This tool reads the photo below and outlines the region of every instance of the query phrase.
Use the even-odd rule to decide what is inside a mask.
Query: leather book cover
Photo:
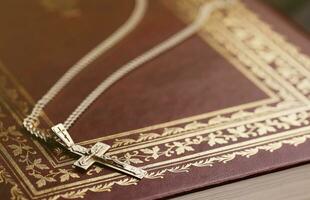
[[[3,0],[0,7],[0,183],[1,199],[140,199],[156,199],[217,185],[307,162],[310,160],[310,118],[309,113],[310,77],[309,40],[305,34],[261,2],[250,0],[238,1],[229,7],[215,11],[198,33],[181,44],[150,61],[115,84],[94,103],[78,120],[69,131],[75,141],[88,147],[100,141],[112,146],[109,155],[144,169],[149,173],[141,181],[96,164],[86,172],[71,167],[77,157],[56,146],[48,145],[30,135],[21,125],[23,119],[31,110],[34,105],[67,69],[120,26],[129,16],[134,6],[134,1],[64,0]],[[195,18],[199,6],[208,0],[164,0],[149,2],[145,17],[135,30],[109,51],[100,57],[70,83],[46,108],[40,120],[40,126],[46,128],[63,121],[94,87],[110,74],[124,64],[185,27]]]

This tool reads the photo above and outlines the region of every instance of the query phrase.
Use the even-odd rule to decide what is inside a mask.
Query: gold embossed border
[[[200,34],[205,40],[235,65],[240,65],[240,61],[245,67],[252,67],[261,74],[265,72],[259,70],[267,65],[276,82],[272,82],[273,89],[278,90],[277,97],[283,101],[279,110],[269,106],[261,107],[252,113],[247,111],[238,112],[232,115],[237,116],[233,119],[243,119],[244,121],[256,118],[256,122],[251,126],[257,127],[253,132],[261,133],[260,124],[254,124],[265,120],[260,120],[259,118],[263,111],[267,111],[271,114],[278,113],[278,116],[269,117],[278,120],[276,126],[294,126],[293,130],[281,132],[277,134],[263,134],[251,141],[228,145],[219,138],[214,137],[208,133],[209,138],[206,142],[211,142],[220,145],[221,148],[212,149],[213,152],[203,152],[207,155],[194,156],[194,152],[190,155],[183,156],[176,162],[172,165],[166,162],[155,164],[149,174],[148,178],[154,178],[163,177],[165,173],[172,172],[186,172],[193,166],[199,167],[210,166],[217,162],[224,163],[234,159],[237,156],[244,156],[249,157],[262,150],[273,152],[272,151],[280,148],[284,145],[297,145],[306,141],[309,137],[309,131],[307,127],[301,128],[304,125],[308,123],[307,102],[307,91],[305,88],[308,77],[302,73],[304,69],[303,62],[299,62],[299,57],[292,58],[290,55],[269,55],[279,53],[279,49],[271,49],[267,53],[270,57],[263,62],[253,63],[253,58],[257,54],[264,58],[267,57],[264,50],[259,52],[260,48],[251,44],[247,44],[242,37],[252,31],[246,31],[250,27],[231,27],[239,29],[237,33],[244,32],[237,40],[246,47],[246,52],[251,55],[244,57],[236,52],[233,45],[226,41],[230,39],[216,38],[219,34],[213,34],[219,32],[217,26],[209,26]],[[160,134],[150,135],[143,134],[146,130],[117,135],[125,138],[130,134],[136,134],[138,138],[128,142],[136,145],[133,150],[140,149],[141,142],[150,141],[146,149],[152,150],[158,145],[153,142],[160,137],[161,144],[167,144],[166,139],[159,136],[163,135],[166,136],[170,134],[189,137],[189,134],[200,132],[197,136],[202,136],[206,130],[210,130],[210,124],[214,126],[214,121],[223,123],[232,120],[225,116],[219,115],[212,118],[207,122],[197,122],[193,119],[182,127],[171,127],[167,129]],[[99,192],[111,190],[112,186],[117,185],[128,185],[138,183],[134,179],[124,178],[116,174],[116,179],[95,180],[96,178],[91,179],[93,185],[67,188],[69,192],[61,191],[54,193],[54,198],[76,198],[84,196],[87,191]],[[189,141],[181,140],[185,138],[179,138],[170,142],[179,142],[174,145],[176,152],[188,151],[192,152],[191,145],[199,142],[199,138],[195,138]],[[186,13],[190,12],[194,13],[195,7],[199,1],[178,1],[179,7],[188,9]],[[244,8],[242,4],[238,4],[235,8],[240,13],[253,17],[253,14]],[[122,138],[114,138],[115,147],[123,146],[127,149],[127,143],[120,142]],[[290,61],[291,66],[296,66],[297,71],[291,67],[283,68],[281,58],[289,58],[283,60],[286,62]],[[214,17],[224,18],[221,12],[216,12]],[[58,176],[70,177],[70,173],[67,172]],[[234,59],[229,58],[228,52],[234,54]],[[154,151],[149,151],[145,150],[146,154],[153,155]],[[228,22],[227,27],[232,28],[228,25],[235,25],[235,22]],[[230,19],[234,19],[234,9],[231,13]],[[224,50],[216,44],[225,44]],[[265,32],[259,33],[255,33],[264,36]],[[90,173],[97,173],[96,168]],[[10,133],[16,134],[12,128]],[[255,24],[262,24],[258,20]],[[235,31],[237,29],[229,29],[225,31],[231,30]],[[266,123],[271,122],[266,118]],[[233,32],[225,32],[230,34],[231,36]],[[41,168],[46,167],[42,163]],[[209,27],[215,28],[210,31]],[[241,25],[247,23],[242,21]],[[235,129],[241,127],[236,125]],[[236,133],[240,133],[240,129],[236,132]],[[211,34],[212,39],[208,38]],[[255,17],[251,20],[257,20]],[[271,79],[266,81],[270,83]],[[107,138],[101,138],[102,141]],[[214,153],[217,149],[218,153]],[[41,193],[41,197],[45,193]],[[209,139],[212,136],[213,140]],[[190,13],[188,15],[190,20]],[[299,63],[298,67],[296,61]]]

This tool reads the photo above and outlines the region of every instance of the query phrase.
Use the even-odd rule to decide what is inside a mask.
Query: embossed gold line
[[[258,102],[257,101],[258,105],[261,103],[263,104],[260,105],[265,105],[266,101],[267,102],[269,103],[274,102],[270,100],[272,99],[267,99],[269,100]],[[223,124],[216,124],[214,125],[210,125],[211,127],[215,126],[218,127],[219,127]],[[124,148],[125,147],[118,147],[116,148],[112,148],[116,150]],[[231,124],[235,123],[232,121],[230,121],[225,124]],[[139,144],[149,143],[148,142],[148,141],[144,142],[139,142]],[[162,139],[167,138],[172,136],[165,136],[167,137],[163,137],[159,138]],[[133,144],[135,145],[130,145],[126,146],[126,148],[130,146],[135,146],[138,144]],[[143,131],[138,132],[140,131],[134,131],[137,133],[142,133],[146,131],[141,132]],[[157,128],[152,130],[152,129],[148,131],[153,131],[157,129],[158,127]],[[158,139],[154,139],[151,141],[155,141]],[[166,128],[164,125],[162,128]],[[256,107],[255,105],[254,108]],[[184,134],[179,134],[182,135]],[[265,103],[263,103],[264,101]],[[250,106],[249,108],[251,108]],[[195,119],[194,121],[196,121]],[[190,120],[189,122],[191,122]],[[83,144],[85,144],[84,142]],[[88,142],[87,144],[89,144]]]
[[[219,45],[215,40],[210,38],[210,35],[205,33],[206,32],[202,32],[199,34],[204,41],[219,53],[228,61],[234,66],[243,74],[250,80],[260,89],[266,94],[271,97],[275,99],[279,100],[279,97],[271,90],[261,81],[259,79],[255,78],[252,72],[240,63],[240,61],[239,61],[232,56]]]
[[[2,144],[1,142],[0,145],[0,149],[3,154],[5,157],[5,158],[9,160],[9,161],[22,179],[26,184],[31,191],[31,192],[35,194],[36,190],[33,186],[29,180],[24,174],[19,167],[19,166],[10,155]]]
[[[261,90],[266,94],[271,97],[275,99],[279,100],[279,97],[272,91],[266,86],[265,86],[263,82],[262,82],[256,78],[254,78],[253,74],[245,67],[240,64],[234,57],[230,56],[229,55],[225,50],[220,50],[219,45],[217,45],[215,41],[208,38],[210,36],[204,35],[204,37],[202,33],[200,34],[207,43],[219,52],[220,52],[221,55],[234,66],[252,82]]]
[[[25,192],[30,196],[34,195],[32,194],[31,194],[27,187],[24,183],[22,179],[16,174],[14,170],[15,168],[14,166],[14,168],[10,165],[13,163],[9,163],[5,158],[4,160],[3,152],[0,151],[0,157],[1,157],[3,161],[9,169],[10,171],[18,181],[19,184],[21,184]],[[0,144],[1,146],[1,142]]]
[[[242,109],[246,109],[254,107],[261,105],[265,105],[267,103],[272,103],[276,102],[277,99],[265,99],[263,100],[257,101],[228,108],[219,110],[219,111],[208,112],[208,113],[195,116],[182,119],[176,120],[169,122],[156,125],[134,130],[133,131],[123,132],[111,135],[98,138],[81,142],[78,144],[88,144],[93,143],[98,141],[102,141],[114,139],[125,136],[127,136],[138,133],[151,131],[153,130],[167,127],[192,121],[200,120],[209,117],[226,114],[230,112],[236,111]]]

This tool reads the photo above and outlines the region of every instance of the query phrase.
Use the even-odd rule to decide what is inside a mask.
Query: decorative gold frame
[[[269,98],[237,106],[140,129],[116,134],[82,142],[85,146],[100,141],[108,141],[112,143],[111,155],[135,164],[139,165],[148,171],[147,179],[164,178],[167,173],[190,172],[191,167],[210,167],[217,163],[225,163],[241,156],[249,158],[261,151],[273,152],[285,145],[292,145],[296,146],[303,143],[310,138],[310,127],[304,126],[309,124],[310,60],[306,55],[299,53],[297,49],[272,30],[254,14],[238,1],[234,6],[215,12],[200,32],[200,37],[228,61],[238,70],[268,96]],[[0,181],[12,185],[11,193],[13,197],[22,199],[28,196],[34,199],[41,198],[57,199],[62,198],[83,198],[88,191],[97,192],[110,191],[114,185],[129,185],[138,184],[138,181],[115,172],[107,174],[98,167],[94,167],[80,180],[81,176],[67,167],[72,164],[72,160],[62,154],[61,149],[55,149],[56,152],[50,152],[39,143],[20,133],[15,125],[7,125],[0,122],[0,153],[6,168],[0,167]],[[0,121],[4,121],[7,116],[12,116],[19,124],[31,106],[32,102],[28,94],[2,64],[0,69],[6,75],[0,78],[0,90],[4,95],[0,99]],[[206,0],[177,0],[163,2],[185,22],[191,21],[196,14],[198,6]],[[205,150],[195,151],[196,144],[201,146],[202,142]],[[63,182],[62,186],[51,186],[50,184],[57,181]],[[22,170],[19,163],[23,163],[26,168]],[[52,124],[46,116],[46,122]]]

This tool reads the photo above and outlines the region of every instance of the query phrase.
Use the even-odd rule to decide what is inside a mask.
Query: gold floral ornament
[[[66,170],[68,169],[63,169],[51,170],[46,164],[42,163],[42,159],[36,157],[37,153],[32,147],[27,144],[27,140],[23,138],[23,134],[18,131],[15,126],[10,126],[7,128],[5,128],[3,122],[0,121],[0,138],[2,142],[8,143],[7,147],[12,150],[14,156],[17,158],[18,162],[26,165],[26,170],[28,174],[36,179],[36,185],[40,188],[47,185],[47,183],[58,182],[56,181],[64,182],[68,181],[72,178],[80,178],[77,173],[72,172],[72,169]]]
[[[210,167],[217,163],[224,163],[224,164],[236,158],[237,156],[244,157],[248,158],[255,155],[260,151],[263,150],[261,151],[273,152],[279,149],[284,145],[292,145],[296,147],[297,146],[304,143],[307,139],[310,139],[310,135],[304,135],[302,136],[294,137],[292,138],[276,142],[271,143],[264,145],[246,149],[239,151],[209,158],[200,160],[182,165],[180,165],[165,169],[148,173],[147,178],[151,179],[164,178],[164,175],[168,172],[176,173],[189,172],[190,168],[193,167]]]
[[[10,190],[11,196],[10,200],[25,200],[28,198],[26,198],[21,190],[18,185],[12,177],[6,170],[3,166],[0,165],[0,184],[8,184],[12,186]]]
[[[206,124],[195,121],[188,124],[183,127],[173,127],[165,128],[162,133],[140,133],[138,138],[136,139],[129,138],[117,139],[114,141],[112,146],[113,148],[127,145],[136,143],[140,143],[145,141],[152,140],[154,139],[163,137],[177,134],[182,133],[193,130],[197,130],[197,129],[206,127],[208,125]]]
[[[276,132],[282,129],[286,130],[310,124],[308,119],[309,115],[307,112],[301,112],[297,113],[294,113],[273,119],[268,119],[264,121],[245,124],[233,128],[229,128],[224,131],[221,130],[209,133],[204,136],[200,135],[182,140],[164,144],[163,146],[159,146],[159,145],[130,152],[125,153],[122,157],[113,156],[119,159],[128,163],[133,163],[138,164],[158,159],[160,157],[170,157],[175,154],[176,155],[180,155],[189,152],[195,151],[195,145],[199,145],[203,143],[211,147],[216,145],[220,145],[227,144],[231,142],[235,142],[242,138],[249,138],[262,136],[267,134]],[[194,122],[198,124],[202,123]]]
[[[138,181],[137,179],[133,178],[127,178],[119,180],[108,182],[109,183],[101,184],[97,185],[81,189],[74,191],[67,192],[63,194],[53,196],[47,199],[50,200],[65,199],[69,199],[84,198],[88,191],[97,192],[109,192],[111,191],[113,186],[117,185],[122,186],[137,185]]]
[[[296,102],[282,102],[273,107],[263,106],[256,108],[253,112],[245,111],[241,110],[231,114],[231,116],[224,116],[218,115],[207,120],[207,122],[202,122],[194,121],[187,124],[182,127],[170,127],[164,128],[161,133],[156,133],[152,132],[148,133],[140,133],[137,138],[122,138],[118,139],[118,138],[114,140],[112,146],[114,148],[134,144],[141,143],[146,141],[150,141],[156,139],[163,139],[166,137],[174,135],[174,136],[178,135],[182,135],[187,133],[191,131],[197,131],[202,130],[213,125],[217,125],[223,123],[230,122],[234,120],[240,120],[244,118],[255,116],[255,114],[262,113],[266,111],[281,109],[288,107],[292,107],[296,106]],[[267,119],[266,123],[262,124],[257,123],[254,125],[258,128],[260,133],[265,132],[268,127],[273,128],[270,126],[276,126],[279,130],[283,126],[287,127],[290,124],[277,123],[277,120],[269,121]],[[291,117],[298,117],[294,114],[292,114]],[[297,121],[293,123],[298,123]],[[216,140],[220,141],[218,138]],[[305,117],[305,115],[301,120]],[[283,117],[280,119],[284,119]]]

